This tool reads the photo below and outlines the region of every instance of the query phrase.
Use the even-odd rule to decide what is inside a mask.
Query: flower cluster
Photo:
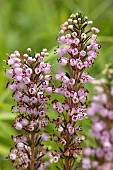
[[[83,84],[92,82],[93,78],[85,71],[86,68],[90,68],[94,63],[97,57],[100,46],[97,42],[97,33],[99,33],[98,29],[90,26],[93,22],[88,20],[86,16],[80,13],[76,13],[71,15],[67,22],[61,25],[60,35],[58,38],[58,43],[60,44],[60,48],[55,49],[58,56],[58,61],[61,66],[65,66],[66,71],[56,74],[55,78],[59,82],[59,86],[50,85],[52,78],[50,74],[51,70],[51,66],[50,63],[45,63],[43,58],[49,55],[46,48],[42,50],[42,52],[33,54],[30,48],[27,49],[27,54],[21,54],[18,50],[8,56],[7,65],[11,68],[6,72],[12,81],[8,84],[10,90],[12,91],[12,95],[16,104],[11,108],[17,115],[13,125],[14,128],[20,132],[18,136],[11,136],[15,144],[15,147],[11,149],[8,157],[12,160],[14,168],[18,170],[30,169],[31,170],[44,170],[48,167],[50,163],[55,163],[60,162],[56,166],[57,169],[61,170],[72,170],[75,166],[77,160],[82,153],[82,149],[81,144],[86,138],[85,134],[78,132],[82,131],[82,120],[87,119],[87,105],[88,91]],[[53,91],[56,95],[54,96],[62,96],[63,100],[58,99],[53,100],[52,105],[53,110],[57,112],[51,122],[47,114],[48,104]],[[43,144],[49,140],[54,141],[57,146],[54,151],[49,154],[50,158],[50,162],[44,161],[43,156],[47,155],[48,148]],[[96,134],[97,127],[101,131],[106,128],[105,122],[98,123],[98,119],[95,117],[94,122],[97,122],[92,132]],[[108,100],[105,94],[101,94],[100,98],[94,96],[94,101],[102,100],[105,105]],[[47,127],[48,123],[52,124],[55,128],[53,132],[47,133]],[[108,101],[106,108],[112,107]],[[104,106],[98,104],[97,109]],[[111,116],[110,121],[113,118],[111,110],[110,109]],[[101,140],[104,140],[106,132]],[[94,107],[95,103],[93,103],[91,107]],[[103,111],[106,115],[105,109]],[[98,134],[96,137],[100,137]]]
[[[96,149],[88,147],[84,150],[84,155],[85,155],[82,162],[83,164],[83,169],[86,170],[90,170],[94,169],[99,170],[112,170],[113,168],[113,122],[112,124],[113,120],[113,69],[110,65],[106,65],[105,69],[103,72],[105,76],[105,78],[104,79],[96,80],[92,83],[96,84],[95,91],[97,92],[97,96],[93,96],[91,106],[88,110],[88,114],[92,119],[92,134],[97,143],[97,147]]]
[[[47,148],[43,148],[43,142],[47,142],[49,138],[45,131],[45,128],[48,124],[48,117],[46,113],[48,108],[47,104],[50,99],[50,95],[53,89],[49,85],[52,78],[50,74],[51,68],[50,64],[44,62],[44,57],[48,56],[49,54],[46,49],[43,49],[41,53],[37,53],[33,54],[30,48],[27,49],[28,53],[26,54],[21,54],[18,50],[8,56],[7,65],[11,68],[7,72],[11,80],[9,84],[9,89],[12,91],[13,97],[17,104],[12,107],[13,111],[17,113],[16,119],[12,126],[22,133],[22,134],[12,138],[15,144],[15,148],[11,149],[11,153],[10,153],[9,157],[12,161],[15,168],[19,170],[28,169],[34,170],[38,168],[41,170],[47,167],[49,163],[41,163],[41,158],[46,154]]]
[[[58,132],[58,134],[53,136],[54,140],[58,143],[58,151],[52,155],[53,162],[60,162],[62,169],[68,170],[72,169],[76,161],[75,161],[79,156],[82,152],[82,147],[81,149],[80,143],[86,139],[85,135],[79,136],[78,138],[78,132],[82,131],[81,126],[76,125],[79,121],[88,118],[86,113],[87,109],[87,105],[86,103],[88,95],[88,91],[85,88],[83,83],[90,82],[94,79],[83,70],[92,66],[95,61],[97,57],[98,50],[100,46],[97,42],[97,34],[91,34],[92,32],[97,33],[100,31],[95,27],[89,28],[93,21],[87,21],[88,19],[87,17],[79,13],[74,14],[73,13],[70,17],[65,23],[61,25],[60,35],[62,36],[58,37],[58,42],[62,45],[55,51],[58,55],[58,61],[62,66],[66,66],[67,72],[63,72],[56,75],[56,80],[60,81],[60,86],[57,88],[55,88],[55,93],[64,97],[64,101],[63,103],[55,99],[53,102],[53,109],[58,112],[58,117],[53,120],[56,125],[56,129]]]

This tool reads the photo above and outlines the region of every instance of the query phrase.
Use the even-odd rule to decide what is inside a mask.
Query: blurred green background
[[[86,14],[89,18],[89,20],[94,20],[94,26],[100,29],[99,37],[98,39],[102,46],[99,56],[93,68],[89,69],[89,73],[93,76],[97,78],[100,76],[100,73],[104,65],[109,62],[113,62],[113,0],[18,0],[0,0],[0,170],[13,170],[12,166],[10,162],[5,160],[6,155],[9,153],[9,150],[13,145],[12,141],[10,136],[16,134],[15,130],[11,126],[15,115],[11,113],[11,106],[13,105],[13,101],[11,97],[11,93],[9,91],[5,86],[8,81],[7,77],[4,71],[5,63],[3,60],[7,59],[6,53],[9,54],[16,50],[20,50],[23,54],[29,46],[32,50],[37,52],[46,47],[50,53],[50,57],[46,60],[50,60],[53,66],[53,74],[57,73],[58,67],[56,57],[53,52],[54,48],[57,45],[56,40],[57,35],[58,37],[59,26],[67,20],[71,13],[81,12]],[[91,85],[88,85],[88,88],[92,95],[92,89]],[[91,94],[89,97],[91,98]]]

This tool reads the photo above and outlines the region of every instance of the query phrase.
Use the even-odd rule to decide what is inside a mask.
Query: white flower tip
[[[69,25],[68,28],[69,29],[73,29],[73,25]]]
[[[22,55],[26,58],[28,57],[28,54],[26,54]]]
[[[75,18],[77,16],[75,14],[71,14],[70,17],[71,18]]]
[[[91,30],[92,32],[99,33],[100,31],[98,28],[94,27],[92,27]]]
[[[29,52],[32,52],[31,48],[27,48],[28,53]]]
[[[70,23],[72,23],[72,19],[69,18],[68,21]]]
[[[88,17],[87,16],[84,17],[87,21]]]
[[[73,20],[73,23],[76,24],[77,24],[77,20]]]
[[[88,25],[92,25],[93,23],[93,21],[88,21],[87,23]]]
[[[46,52],[47,52],[47,49],[45,48],[41,51]]]

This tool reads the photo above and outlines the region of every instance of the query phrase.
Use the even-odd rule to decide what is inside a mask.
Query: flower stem
[[[35,167],[35,152],[34,151],[35,147],[34,138],[34,134],[32,132],[31,139],[31,168],[29,169],[34,170],[36,169],[34,169]]]
[[[69,159],[68,160],[67,156],[65,160],[66,170],[71,170],[69,164]]]

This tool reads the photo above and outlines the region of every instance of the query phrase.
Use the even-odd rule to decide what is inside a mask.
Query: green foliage
[[[1,0],[0,3],[0,170],[13,170],[10,162],[5,160],[5,158],[9,152],[9,150],[13,145],[12,141],[10,136],[16,134],[15,130],[11,126],[11,122],[13,122],[15,115],[11,113],[11,106],[15,104],[12,99],[11,94],[7,88],[6,90],[6,85],[8,81],[7,77],[5,74],[4,69],[5,63],[3,62],[7,57],[6,53],[9,54],[15,50],[18,50],[24,53],[26,48],[30,47],[34,51],[39,51],[46,46],[50,52],[50,57],[46,60],[50,61],[53,67],[53,75],[58,72],[62,70],[57,64],[56,56],[53,51],[53,47],[57,46],[56,39],[58,35],[59,27],[63,22],[65,22],[71,13],[81,12],[86,14],[90,19],[94,21],[94,26],[98,27],[101,31],[99,34],[99,42],[102,46],[102,49],[97,60],[95,65],[90,70],[90,74],[98,79],[100,77],[100,73],[104,65],[109,62],[112,63],[113,61],[113,14],[112,15],[113,7],[113,0],[97,0],[93,1],[89,0],[34,0],[18,0],[20,1],[12,0],[11,1],[5,0]],[[89,131],[90,125],[89,120],[83,124],[85,133],[89,138],[86,143],[86,145],[88,141],[92,146],[92,139],[90,139]],[[91,85],[87,85],[88,89],[91,93],[89,97],[91,98],[91,94],[93,93]],[[54,165],[51,169],[55,169]],[[50,116],[51,109],[49,113]]]

